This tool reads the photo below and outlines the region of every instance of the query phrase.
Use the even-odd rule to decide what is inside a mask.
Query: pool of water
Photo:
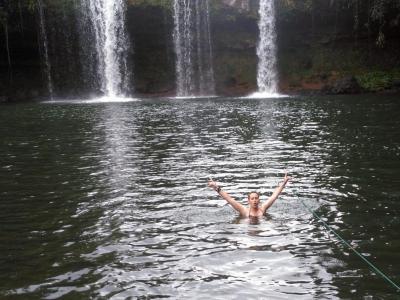
[[[301,203],[301,200],[395,282],[400,282],[400,117],[400,100],[394,95],[338,97],[300,97],[269,99],[212,98],[192,99],[139,99],[127,102],[89,101],[67,101],[0,106],[0,298],[5,299],[83,299],[96,298],[119,299],[135,298],[212,299],[397,299],[400,294],[322,226]],[[259,190],[264,201],[283,177],[286,169],[294,178],[265,217],[255,222],[243,219],[206,185],[210,175],[234,197],[245,204],[247,192]]]

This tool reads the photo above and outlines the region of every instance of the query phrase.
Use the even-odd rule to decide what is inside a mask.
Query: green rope
[[[400,286],[394,282],[386,275],[375,266],[367,259],[360,253],[356,250],[345,240],[337,233],[324,221],[312,210],[301,200],[300,201],[313,215],[315,217],[320,221],[321,221],[324,226],[330,231],[345,245],[364,261],[364,262],[368,264],[371,269],[382,277],[389,283],[399,292],[400,290]]]

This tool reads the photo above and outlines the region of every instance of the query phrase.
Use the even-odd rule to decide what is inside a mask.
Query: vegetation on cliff
[[[377,91],[382,89],[382,77],[389,79],[384,87],[389,88],[398,80],[400,56],[398,51],[400,44],[400,1],[361,1],[357,0],[345,1],[318,1],[314,0],[300,1],[288,1],[279,1],[278,14],[278,25],[281,50],[281,73],[288,88],[321,88],[343,77],[351,75],[355,76],[365,91]]]

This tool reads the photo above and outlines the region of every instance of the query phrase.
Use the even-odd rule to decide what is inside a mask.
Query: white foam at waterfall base
[[[287,98],[291,96],[283,94],[277,93],[259,92],[254,92],[256,93],[253,93],[242,98],[251,99],[263,99],[280,98]]]
[[[139,99],[135,98],[130,98],[114,96],[105,96],[103,97],[86,100],[83,100],[82,103],[101,103],[118,102],[131,102],[140,101]]]
[[[96,98],[90,99],[61,99],[48,101],[44,101],[41,103],[49,103],[51,104],[56,103],[60,103],[81,104],[102,103],[116,103],[131,102],[142,101],[138,98],[134,98],[118,97],[105,96],[103,97]]]
[[[220,96],[212,95],[194,95],[192,96],[182,96],[168,97],[168,99],[180,99],[185,100],[185,99],[189,100],[194,99],[204,99],[217,98]]]

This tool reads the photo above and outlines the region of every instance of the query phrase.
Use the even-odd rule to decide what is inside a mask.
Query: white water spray
[[[259,42],[257,47],[258,63],[257,77],[258,93],[255,94],[277,94],[277,82],[276,59],[276,42],[275,19],[275,13],[274,0],[260,0],[259,15],[259,21],[258,23],[260,34]]]
[[[97,67],[97,76],[100,81],[100,88],[105,95],[109,97],[118,97],[125,96],[129,89],[129,79],[132,77],[128,68],[127,56],[130,45],[125,26],[126,0],[81,0],[81,7],[86,10],[85,13],[89,20],[94,37],[95,43]]]
[[[209,13],[209,0],[174,0],[174,41],[176,56],[177,96],[181,97],[205,95],[215,95],[215,89],[214,74],[212,60],[212,50],[210,26]]]

